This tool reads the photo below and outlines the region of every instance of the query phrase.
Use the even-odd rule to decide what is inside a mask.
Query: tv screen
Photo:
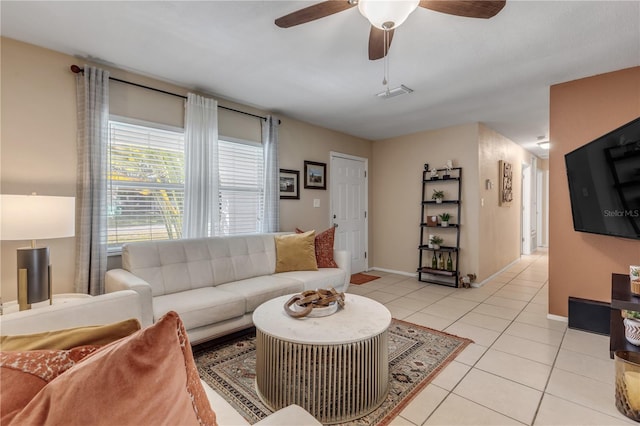
[[[577,231],[636,239],[640,239],[640,117],[622,126],[565,155],[574,228]]]

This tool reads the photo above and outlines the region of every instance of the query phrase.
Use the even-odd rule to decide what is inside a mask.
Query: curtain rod
[[[161,93],[172,96],[178,97],[186,100],[188,98],[182,95],[163,90],[140,84],[116,78],[110,76],[109,79],[115,81],[126,84]],[[266,117],[246,112],[223,106],[218,105],[218,108],[220,108],[234,112],[240,113],[246,115],[265,120],[268,118]],[[83,73],[84,69],[74,64],[70,66],[70,70],[74,73]]]

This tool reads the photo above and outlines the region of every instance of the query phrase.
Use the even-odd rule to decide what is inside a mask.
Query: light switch
[[[484,207],[484,198],[481,198],[481,207]]]
[[[313,202],[313,207],[315,208],[319,208],[320,206],[320,199],[314,199]]]

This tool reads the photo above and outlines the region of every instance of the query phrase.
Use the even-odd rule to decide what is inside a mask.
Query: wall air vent
[[[376,96],[383,99],[387,99],[395,97],[406,94],[412,93],[414,91],[403,84],[398,87],[390,89],[388,88],[382,92],[378,93]]]

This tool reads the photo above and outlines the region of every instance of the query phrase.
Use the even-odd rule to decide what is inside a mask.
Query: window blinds
[[[263,149],[261,144],[242,141],[219,140],[219,170],[220,180],[219,184],[220,198],[220,233],[225,235],[255,233],[259,231],[263,201],[264,188],[263,177]]]
[[[109,124],[109,163],[107,196],[108,214],[108,243],[110,249],[118,249],[123,243],[137,241],[181,238],[184,194],[184,136],[182,131],[174,131],[111,120]]]

